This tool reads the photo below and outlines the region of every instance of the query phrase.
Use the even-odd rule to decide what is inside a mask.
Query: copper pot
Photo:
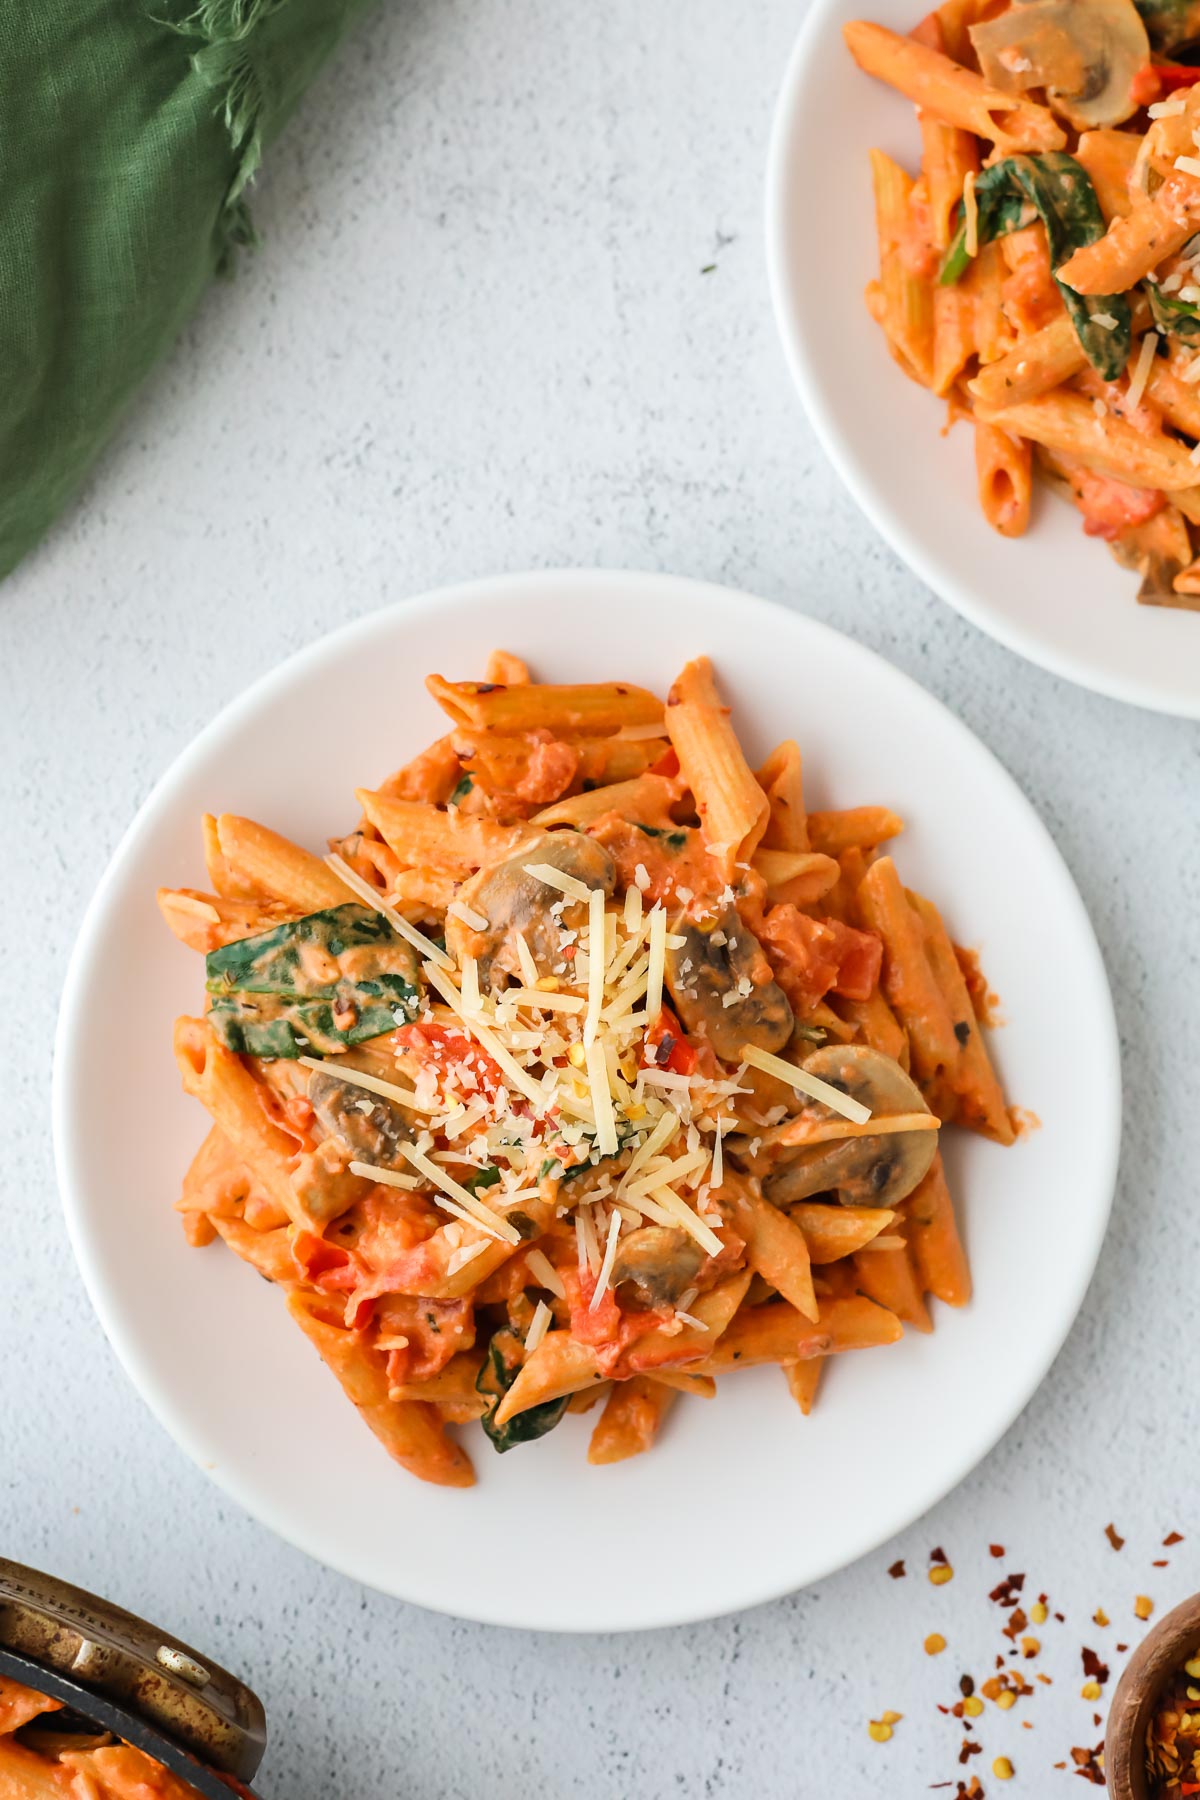
[[[232,1793],[257,1800],[246,1785],[258,1769],[267,1742],[264,1707],[250,1688],[199,1651],[109,1602],[51,1576],[0,1558],[0,1673],[64,1703],[72,1717],[126,1741],[163,1764],[206,1800],[231,1800]]]

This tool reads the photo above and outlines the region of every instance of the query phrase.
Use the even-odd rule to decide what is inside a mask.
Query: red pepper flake
[[[1156,1568],[1164,1568],[1169,1566],[1168,1558],[1152,1561],[1152,1566]]]
[[[1183,1541],[1183,1535],[1175,1531],[1171,1531],[1163,1541],[1163,1547],[1171,1547]]]
[[[1061,1612],[1056,1612],[1052,1615],[1056,1621],[1061,1623],[1065,1621],[1065,1615]]]
[[[1093,1650],[1083,1646],[1081,1651],[1082,1663],[1084,1674],[1089,1679],[1094,1679],[1102,1685],[1107,1682],[1109,1675],[1109,1668],[1098,1656]]]
[[[893,1579],[905,1578],[906,1573],[905,1563],[903,1559],[898,1559],[887,1570],[888,1575]]]
[[[1009,1616],[1009,1622],[1003,1629],[1003,1634],[1015,1644],[1016,1637],[1023,1631],[1028,1623],[1028,1618],[1020,1606],[1016,1606]]]
[[[1120,1551],[1123,1547],[1126,1540],[1117,1532],[1114,1524],[1110,1522],[1104,1529],[1104,1533],[1114,1551]]]
[[[1115,1648],[1118,1653],[1123,1653],[1127,1651],[1129,1647],[1127,1643],[1116,1643]]]
[[[1076,1772],[1096,1786],[1105,1787],[1105,1779],[1102,1767],[1098,1759],[1103,1753],[1103,1740],[1093,1748],[1072,1747],[1071,1756],[1076,1765]]]
[[[968,1738],[964,1740],[959,1752],[959,1764],[965,1764],[972,1755],[981,1753],[983,1745]]]
[[[990,1599],[1003,1607],[1010,1607],[1016,1605],[1017,1597],[1024,1585],[1025,1577],[1024,1573],[1010,1573],[989,1594]]]
[[[975,1684],[973,1679],[969,1674],[965,1674],[960,1678],[959,1685],[961,1694],[965,1697],[969,1697],[973,1695],[975,1691]]]
[[[1003,1558],[1005,1554],[1005,1545],[994,1543],[989,1545],[989,1551],[992,1557],[998,1559]]]
[[[929,1554],[929,1561],[936,1564],[947,1565],[948,1559],[943,1549],[939,1546],[932,1549]]]

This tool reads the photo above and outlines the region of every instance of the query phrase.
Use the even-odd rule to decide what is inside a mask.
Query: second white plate
[[[875,655],[807,618],[725,589],[658,576],[577,571],[505,577],[427,596],[364,619],[297,656],[234,703],[169,770],[130,828],[94,898],[67,976],[57,1041],[54,1106],[60,1177],[71,1236],[95,1308],[131,1379],[185,1451],[251,1513],[314,1556],[366,1584],[433,1608],[502,1625],[597,1631],[677,1624],[767,1600],[830,1573],[905,1526],[955,1485],[1004,1432],[1044,1375],[1076,1315],[1105,1229],[1114,1179],[1120,1104],[1116,1035],[1104,970],[1082,903],[1047,832],[1005,771],[947,710]],[[895,852],[906,879],[935,898],[958,939],[979,946],[1010,1023],[994,1039],[1010,1098],[1040,1115],[1043,1127],[1011,1151],[950,1131],[946,1155],[973,1262],[977,1297],[961,1314],[939,1308],[934,1335],[835,1361],[812,1418],[802,1419],[777,1369],[752,1370],[723,1382],[716,1400],[681,1402],[651,1454],[611,1468],[586,1464],[589,1418],[567,1418],[552,1436],[499,1458],[471,1431],[480,1485],[465,1491],[424,1487],[389,1461],[286,1315],[280,1297],[220,1246],[189,1250],[171,1206],[207,1123],[181,1092],[170,1048],[173,1016],[201,1005],[203,969],[157,917],[155,886],[202,882],[200,812],[227,809],[256,817],[315,848],[355,817],[354,785],[373,784],[445,728],[421,681],[426,671],[478,676],[496,644],[521,653],[545,679],[625,678],[663,691],[688,656],[710,653],[752,759],[788,735],[800,739],[811,806],[887,803],[909,821]]]
[[[1028,535],[1008,541],[991,530],[978,510],[971,431],[961,425],[944,438],[945,406],[900,374],[863,302],[864,287],[878,272],[869,150],[880,147],[911,171],[918,164],[920,144],[913,106],[857,69],[842,40],[842,24],[865,15],[901,33],[911,30],[922,10],[913,0],[814,0],[788,66],[779,100],[769,154],[766,230],[773,303],[788,361],[806,410],[828,453],[859,505],[898,553],[935,592],[1000,642],[1060,676],[1121,700],[1182,716],[1200,718],[1200,614],[1137,605],[1137,577],[1116,567],[1104,544],[1085,538],[1078,513],[1041,488]]]

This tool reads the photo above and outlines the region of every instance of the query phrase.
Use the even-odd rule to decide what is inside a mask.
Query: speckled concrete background
[[[266,248],[210,300],[62,527],[0,594],[0,730],[9,1016],[0,1251],[0,1547],[150,1613],[251,1676],[269,1702],[274,1736],[260,1785],[268,1800],[430,1800],[496,1795],[906,1797],[977,1770],[992,1794],[991,1757],[1007,1750],[1024,1794],[1081,1791],[1051,1765],[1099,1735],[1080,1696],[1079,1644],[1134,1640],[1133,1593],[1167,1603],[1200,1585],[1200,1524],[1188,1407],[1196,1356],[1200,864],[1197,729],[1092,697],[1041,674],[979,636],[912,579],[871,532],[827,466],[791,395],[768,309],[759,218],[770,107],[802,9],[779,0],[394,0],[360,30],[278,151],[257,203]],[[567,561],[662,568],[726,581],[802,607],[877,648],[950,703],[1007,763],[1057,836],[1097,923],[1122,1023],[1128,1130],[1115,1222],[1079,1326],[1038,1398],[985,1466],[901,1542],[817,1589],[737,1619],[638,1638],[556,1640],[470,1627],[385,1601],[320,1570],[232,1510],[155,1425],[115,1365],[82,1292],[58,1215],[47,1117],[51,1034],[66,953],[93,885],[132,812],[173,755],[247,681],[327,628],[396,596],[476,573]],[[1040,1631],[1054,1685],[978,1733],[986,1752],[959,1769],[960,1727],[934,1709],[1003,1647],[986,1593],[1002,1567],[1025,1569],[1068,1616]],[[958,1567],[955,1583],[935,1591],[920,1577],[929,1547],[940,1542]],[[865,1720],[887,1706],[906,1714],[889,1746],[869,1742]],[[936,1663],[919,1646],[936,1627],[952,1644]],[[1130,1539],[1118,1558],[1101,1536],[1110,1517]],[[893,1556],[906,1555],[919,1580],[888,1581]],[[728,1532],[762,1529],[749,1501]],[[1121,1629],[1083,1628],[1098,1603]],[[1173,1553],[1155,1548],[1173,1526],[1189,1535]]]

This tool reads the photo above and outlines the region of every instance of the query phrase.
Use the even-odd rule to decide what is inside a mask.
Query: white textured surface
[[[257,209],[267,246],[234,285],[216,290],[64,525],[0,594],[0,737],[6,853],[0,864],[10,961],[0,1304],[0,1547],[147,1612],[249,1674],[269,1703],[274,1740],[259,1784],[269,1800],[425,1800],[532,1789],[555,1795],[910,1795],[978,1768],[989,1792],[1083,1792],[1050,1765],[1097,1735],[1079,1692],[1078,1646],[1134,1637],[1133,1592],[1169,1602],[1200,1585],[1200,1536],[1148,1568],[1165,1531],[1199,1529],[1192,1441],[1176,1424],[1195,1369],[1196,1236],[1200,757],[1196,729],[1071,690],[991,645],[906,576],[845,498],[798,415],[772,333],[760,251],[761,168],[775,86],[799,18],[779,1],[397,0],[364,25],[276,155]],[[1057,836],[1096,921],[1122,1022],[1128,1136],[1115,1222],[1081,1322],[1042,1393],[982,1470],[894,1548],[812,1591],[737,1619],[640,1639],[544,1640],[460,1625],[381,1600],[323,1572],[232,1511],[152,1423],[113,1363],[77,1280],[57,1211],[48,1130],[49,1043],[64,958],[91,888],[131,813],[171,756],[252,676],[331,625],[405,593],[476,572],[573,561],[674,568],[789,600],[874,645],[951,703],[1015,773]],[[1000,1641],[984,1592],[1002,1567],[1026,1569],[1068,1616],[1040,1630],[1054,1683],[1028,1709],[986,1719],[985,1756],[958,1770],[958,1726],[936,1713],[964,1667],[982,1678]],[[942,1542],[960,1571],[947,1589],[886,1580],[897,1553],[915,1568]],[[752,1494],[713,1534],[789,1529],[787,1518],[761,1519]],[[867,1741],[865,1718],[887,1706],[907,1714],[886,1748]],[[999,1749],[1019,1765],[1011,1790],[988,1779]],[[919,1640],[936,1626],[952,1650],[927,1663]],[[1118,1559],[1100,1536],[1109,1517],[1130,1537]],[[1084,1626],[1102,1602],[1123,1631]]]

